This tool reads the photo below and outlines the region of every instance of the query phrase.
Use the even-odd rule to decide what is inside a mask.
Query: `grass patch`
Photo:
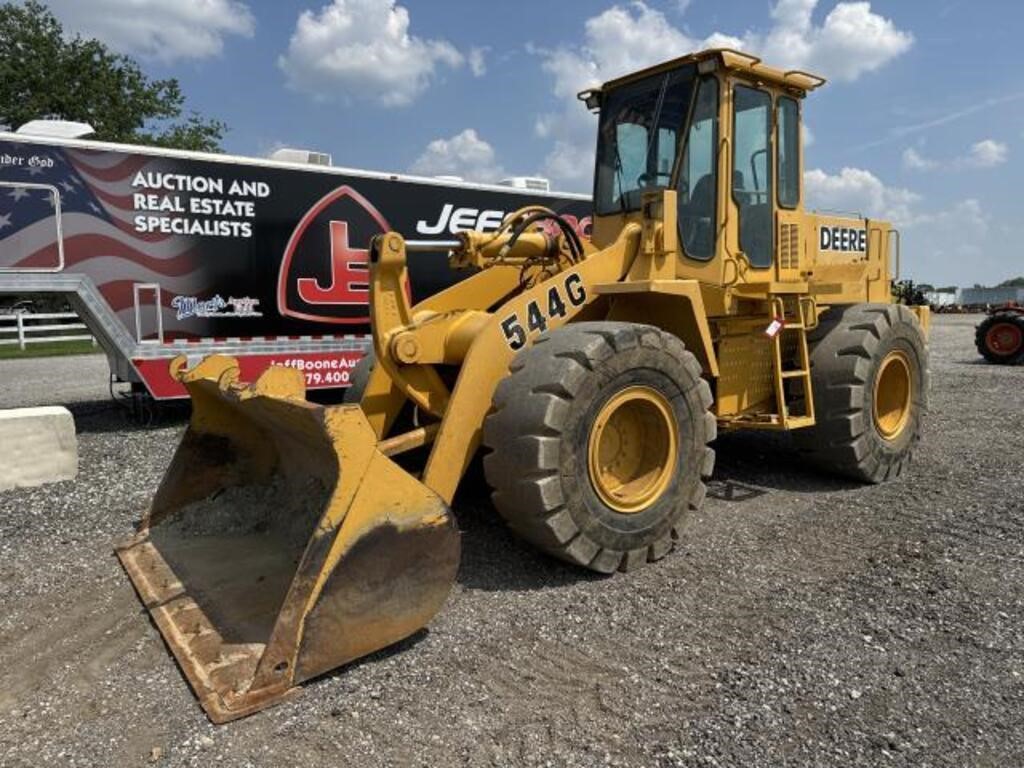
[[[11,359],[102,353],[102,348],[98,346],[94,347],[90,341],[59,341],[57,342],[35,343],[27,344],[25,350],[21,350],[15,345],[0,345],[0,359]]]

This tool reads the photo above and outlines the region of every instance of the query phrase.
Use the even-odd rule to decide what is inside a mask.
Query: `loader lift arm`
[[[406,297],[399,277],[405,273],[405,243],[398,233],[390,233],[377,240],[376,274],[389,275],[374,281],[371,291],[371,313],[380,330],[375,336],[375,348],[384,374],[414,402],[441,421],[421,480],[449,504],[463,474],[479,445],[481,429],[496,386],[507,373],[512,357],[538,334],[567,324],[599,295],[590,287],[623,279],[639,250],[640,227],[626,227],[616,243],[546,280],[512,296],[488,312],[481,309],[464,309],[441,313],[401,308]],[[504,284],[507,294],[518,290],[521,265],[514,267],[516,284],[509,284],[508,264],[487,265],[486,269],[447,290],[484,298],[487,292],[476,290],[475,282]],[[450,398],[433,366],[443,364],[462,366]],[[381,421],[381,414],[373,412],[370,400],[364,400],[364,409],[369,419]],[[388,317],[409,317],[408,324],[388,328]],[[465,234],[465,251],[473,251],[479,236]],[[452,299],[444,293],[426,305],[443,306]],[[539,246],[543,236],[531,232],[532,246]],[[436,389],[420,390],[421,382],[431,382]],[[506,269],[499,276],[490,274],[497,269]],[[437,409],[438,402],[445,402],[445,408]]]

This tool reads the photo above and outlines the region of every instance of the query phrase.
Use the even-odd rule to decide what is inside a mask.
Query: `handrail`
[[[895,255],[895,262],[894,279],[898,280],[900,276],[901,256],[901,235],[898,229],[892,228],[888,231],[890,235],[895,235],[896,242]]]

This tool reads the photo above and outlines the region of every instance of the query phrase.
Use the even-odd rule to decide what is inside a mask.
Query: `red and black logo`
[[[358,192],[346,185],[333,190],[318,201],[301,219],[288,241],[278,276],[277,297],[278,309],[281,315],[299,319],[336,324],[366,324],[369,320],[368,308],[369,284],[368,248],[372,236],[389,231],[390,226],[381,213]]]

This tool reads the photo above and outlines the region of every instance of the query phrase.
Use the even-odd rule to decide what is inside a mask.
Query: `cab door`
[[[780,282],[794,282],[800,280],[803,267],[803,234],[801,230],[804,219],[801,200],[802,174],[799,104],[796,99],[786,96],[779,96],[776,101],[775,112],[776,138],[775,142],[777,177],[776,242],[775,253],[776,279]]]
[[[738,214],[738,234],[739,246],[750,267],[746,278],[747,282],[765,282],[771,279],[775,248],[773,120],[773,101],[771,92],[755,86],[737,83],[733,87],[733,160],[731,178],[731,195]]]

